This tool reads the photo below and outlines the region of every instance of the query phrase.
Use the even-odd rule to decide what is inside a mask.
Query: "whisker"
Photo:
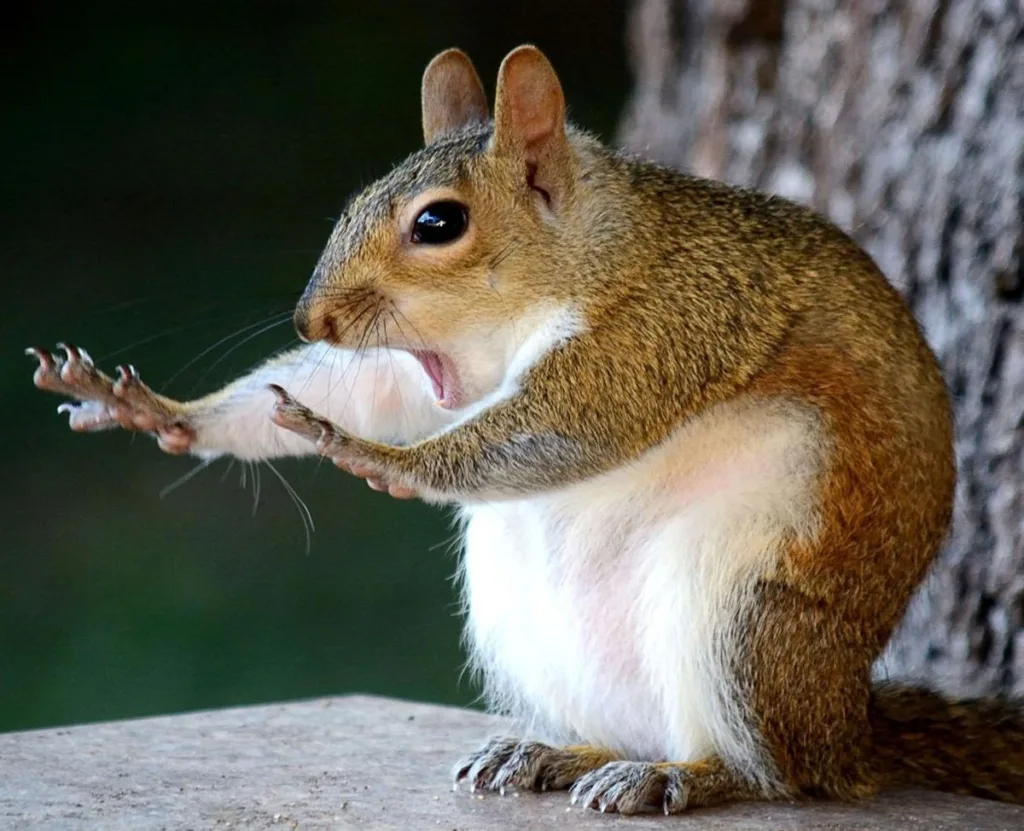
[[[171,483],[163,488],[159,493],[159,498],[162,499],[182,485],[189,481],[216,461],[218,457],[213,457],[203,461]]]
[[[232,318],[246,316],[247,312],[226,316],[220,315],[196,320],[177,326],[167,328],[106,353],[97,356],[96,360],[100,362],[106,362],[120,355],[156,341],[191,329]]]
[[[308,557],[311,549],[311,537],[315,529],[312,517],[307,505],[299,496],[295,490],[275,466],[268,460],[264,460],[268,468],[273,472],[287,492],[298,509],[302,519],[306,542],[306,547],[305,552]]]
[[[190,391],[189,396],[196,389],[209,374],[214,369],[233,353],[242,346],[263,334],[287,322],[291,319],[291,313],[284,317],[266,325],[234,344],[217,358],[200,376],[195,383]],[[211,350],[206,350],[207,353]]]
[[[237,461],[236,457],[231,457],[227,466],[222,476],[221,475],[220,483],[222,484],[226,481],[227,477],[233,468]]]
[[[246,326],[220,339],[213,344],[203,350],[163,382],[162,386],[166,387],[175,380],[185,371],[212,351],[223,344],[240,335],[255,328],[265,325],[268,320],[279,319],[277,325],[287,319],[280,313],[269,318],[265,318],[252,324]]]
[[[254,463],[255,479],[256,481],[254,491],[253,516],[255,516],[258,509],[261,492],[261,470],[258,461]]]
[[[358,377],[365,356],[366,346],[375,322],[379,315],[381,306],[383,299],[377,296],[376,303],[372,315],[357,344],[354,351],[358,355],[355,373],[356,377]],[[347,410],[355,391],[355,384],[352,384],[349,394],[343,406],[343,411]],[[343,377],[352,366],[351,362],[343,374]]]
[[[496,268],[502,264],[507,258],[519,248],[521,244],[519,240],[513,239],[501,249],[489,263],[491,268]]]
[[[389,361],[396,392],[402,407],[405,428],[404,435],[408,437],[412,434],[415,423],[413,418],[409,411],[408,405],[406,401],[403,389],[406,386],[401,381],[394,363],[394,350],[390,349],[388,351]],[[393,309],[389,309],[389,315],[401,333],[401,329],[395,317]],[[386,335],[386,320],[385,322],[385,337]],[[404,333],[401,337],[405,338]]]

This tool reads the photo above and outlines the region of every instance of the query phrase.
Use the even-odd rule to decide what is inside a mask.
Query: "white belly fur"
[[[816,414],[787,402],[741,399],[716,407],[678,430],[671,439],[633,464],[560,492],[516,500],[465,506],[464,584],[471,665],[482,674],[487,697],[495,708],[521,719],[525,731],[552,741],[582,741],[610,748],[629,758],[686,761],[717,753],[755,775],[765,775],[756,740],[744,723],[725,674],[721,649],[742,609],[745,591],[758,578],[772,574],[783,540],[815,534],[816,504],[825,446]]]

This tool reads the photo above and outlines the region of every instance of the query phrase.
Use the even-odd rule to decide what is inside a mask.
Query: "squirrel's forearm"
[[[588,478],[636,455],[638,446],[647,441],[641,417],[626,416],[624,429],[613,431],[609,426],[627,411],[621,390],[603,389],[593,367],[574,360],[567,352],[547,356],[525,379],[515,394],[425,439],[400,447],[335,432],[330,438],[331,448],[321,447],[323,453],[380,471],[382,479],[410,488],[429,498],[469,501],[554,489]],[[603,409],[596,413],[585,397],[572,394],[573,384],[590,385]]]
[[[344,457],[379,470],[389,482],[398,483],[427,497],[464,501],[548,490],[585,478],[601,470],[603,463],[579,441],[554,431],[526,432],[519,430],[520,422],[510,410],[501,409],[487,412],[447,431],[406,447],[389,445],[348,436],[340,440],[344,445]]]
[[[413,357],[403,353],[383,351],[355,353],[316,343],[282,354],[217,392],[183,405],[190,425],[196,433],[190,450],[201,457],[229,455],[248,460],[311,454],[313,448],[308,441],[276,426],[271,419],[275,399],[267,384],[286,385],[300,402],[327,414],[347,430],[366,439],[405,445],[441,428],[451,415],[433,404],[421,369]]]
[[[335,433],[321,452],[379,471],[382,479],[431,497],[467,501],[556,489],[588,478],[632,460],[667,437],[671,429],[715,395],[724,397],[736,382],[734,378],[711,378],[701,368],[709,365],[698,352],[687,358],[685,373],[672,366],[654,341],[642,343],[629,350],[613,349],[591,332],[566,343],[544,357],[525,377],[515,394],[440,432],[408,446],[398,447]],[[601,361],[586,360],[587,352],[608,356]]]

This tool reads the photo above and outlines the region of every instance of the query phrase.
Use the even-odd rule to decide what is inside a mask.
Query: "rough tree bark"
[[[830,217],[863,244],[911,304],[942,364],[956,404],[960,477],[954,531],[879,669],[891,677],[916,678],[969,694],[1024,693],[1024,39],[1024,4],[1011,0],[637,0],[631,23],[631,53],[638,84],[623,126],[623,144],[659,160],[698,174],[761,188],[807,203]]]

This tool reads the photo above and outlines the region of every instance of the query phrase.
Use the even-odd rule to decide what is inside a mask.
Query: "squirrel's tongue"
[[[417,358],[426,373],[432,384],[434,393],[438,403],[443,404],[445,400],[445,394],[444,373],[442,361],[436,353],[428,352],[414,351],[412,354]]]

